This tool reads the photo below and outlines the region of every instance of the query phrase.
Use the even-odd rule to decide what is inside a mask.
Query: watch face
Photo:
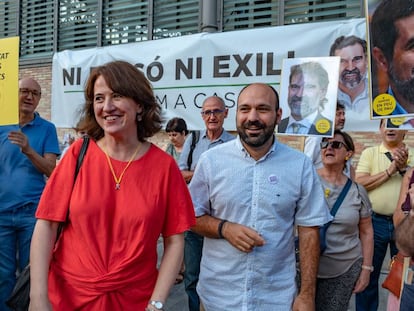
[[[163,303],[159,301],[152,301],[151,303],[154,307],[158,309],[162,309],[163,307]]]

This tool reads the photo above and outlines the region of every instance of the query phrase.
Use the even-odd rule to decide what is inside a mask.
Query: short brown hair
[[[97,140],[104,136],[104,132],[97,122],[94,113],[93,105],[94,99],[94,89],[95,83],[99,76],[102,76],[111,90],[123,96],[133,99],[137,105],[141,105],[143,112],[141,113],[142,121],[137,122],[137,136],[140,141],[144,141],[147,138],[152,136],[160,130],[162,125],[162,120],[160,115],[161,109],[155,99],[151,85],[142,72],[130,63],[123,61],[113,61],[93,69],[85,85],[85,102],[82,114],[84,121],[84,129],[93,139]]]

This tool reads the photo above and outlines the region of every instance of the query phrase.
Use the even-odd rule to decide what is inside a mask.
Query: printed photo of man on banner
[[[367,1],[370,46],[371,58],[372,86],[372,95],[371,115],[373,119],[388,118],[393,118],[387,121],[387,127],[406,129],[413,129],[414,105],[414,53],[411,47],[414,34],[414,0],[378,1]]]
[[[283,59],[281,80],[280,99],[280,106],[282,109],[282,119],[277,128],[277,133],[284,135],[317,136],[332,137],[333,133],[338,89],[339,63],[340,57],[317,57],[315,58],[307,58]]]
[[[367,121],[370,120],[370,94],[369,90],[370,86],[368,72],[369,74],[368,63],[368,53],[366,37],[361,37],[354,35],[341,35],[335,39],[330,48],[329,56],[340,56],[339,82],[338,87],[338,100],[345,105],[345,111],[347,123],[352,124],[351,130],[359,130],[370,126]]]

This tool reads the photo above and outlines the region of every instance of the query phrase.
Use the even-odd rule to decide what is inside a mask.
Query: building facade
[[[66,50],[77,50],[117,45],[182,36],[203,32],[221,32],[243,30],[251,28],[268,27],[295,24],[348,19],[365,17],[364,0],[323,0],[315,1],[293,0],[150,0],[146,1],[118,0],[12,0],[0,2],[0,38],[20,36],[20,61],[19,76],[32,76],[38,80],[42,87],[42,98],[39,110],[42,116],[50,120],[52,67],[52,54]],[[380,140],[375,133],[352,133],[357,145],[357,155],[366,146],[375,144]],[[280,138],[289,144],[300,149],[302,139]],[[153,138],[154,142],[162,146],[166,143],[166,136],[162,133]],[[59,129],[60,137],[71,129]]]

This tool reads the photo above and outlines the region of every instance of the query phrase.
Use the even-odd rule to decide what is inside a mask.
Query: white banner
[[[52,121],[59,127],[73,127],[76,123],[79,109],[84,102],[83,89],[86,78],[92,68],[113,60],[125,60],[139,67],[152,83],[157,100],[162,107],[164,120],[177,116],[185,119],[190,129],[203,129],[204,125],[200,114],[200,108],[204,99],[212,95],[221,95],[230,111],[224,125],[227,130],[235,130],[235,112],[237,96],[242,87],[253,82],[262,82],[271,84],[279,91],[282,62],[284,58],[329,56],[330,46],[339,35],[353,35],[366,39],[366,21],[362,18],[353,20],[303,24],[219,33],[205,33],[173,38],[75,51],[64,51],[55,54],[53,60],[52,93]],[[363,122],[347,118],[347,130],[361,131],[378,129],[375,121],[370,121],[368,116],[362,116]]]

